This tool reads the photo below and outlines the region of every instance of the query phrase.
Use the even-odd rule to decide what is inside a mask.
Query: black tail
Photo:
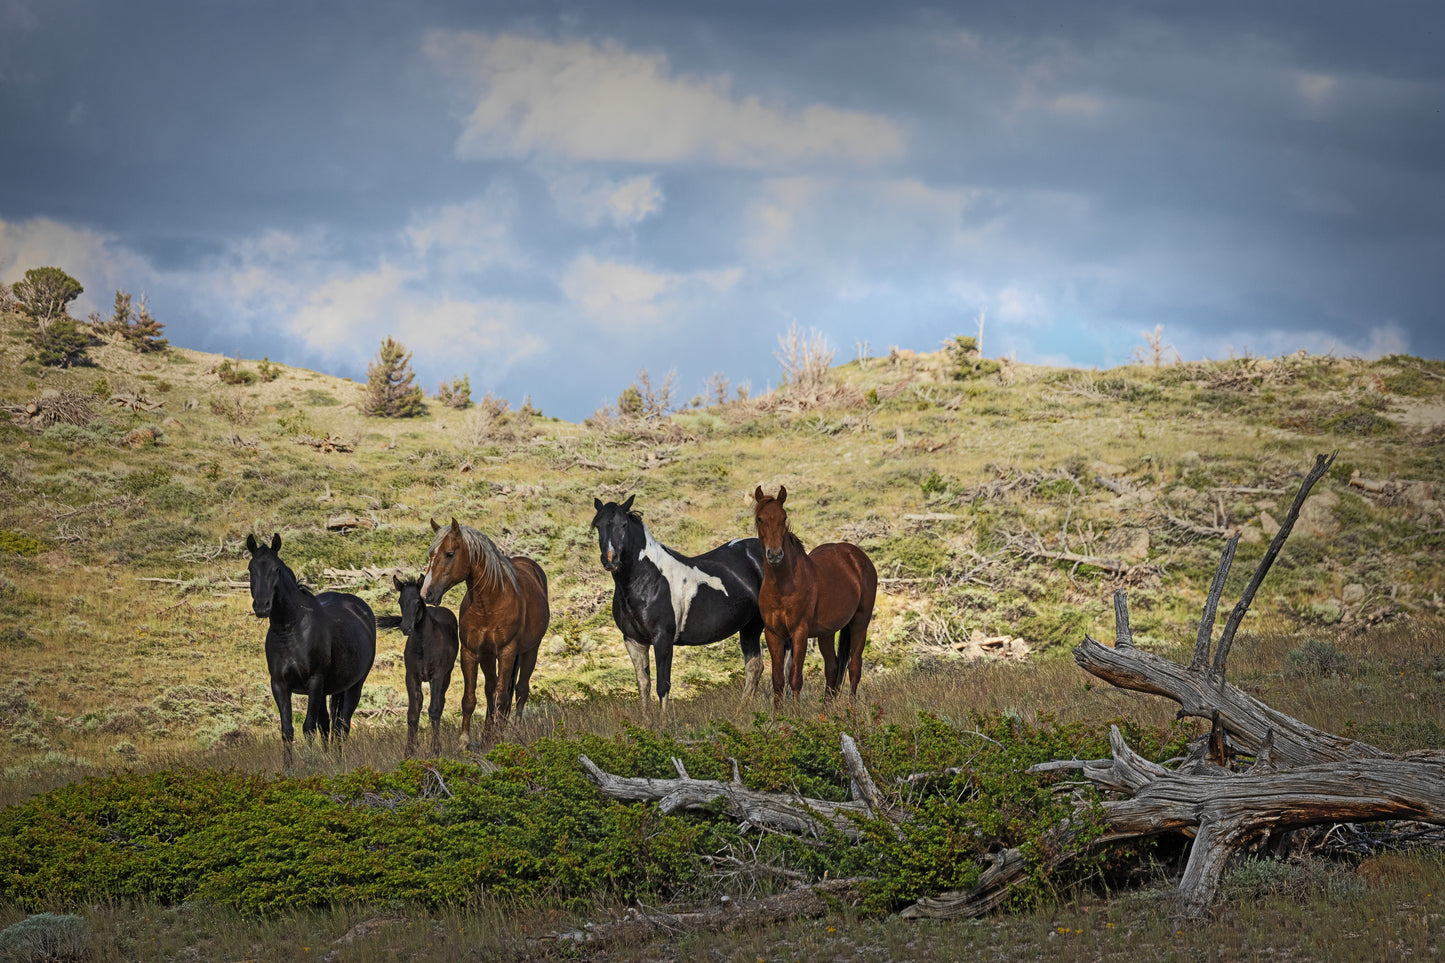
[[[389,615],[384,615],[380,616],[375,616],[375,624],[378,629],[400,629],[402,621],[401,616]]]

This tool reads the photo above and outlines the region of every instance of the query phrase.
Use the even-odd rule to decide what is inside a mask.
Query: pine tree
[[[159,335],[164,326],[149,313],[146,297],[143,292],[139,307],[131,319],[119,328],[121,336],[128,345],[143,353],[147,353],[160,350],[168,345],[168,340]],[[125,306],[129,315],[130,294],[125,294]],[[120,308],[121,292],[117,292],[117,308]]]
[[[439,386],[436,397],[442,404],[455,409],[465,409],[472,406],[470,381],[468,375],[463,375],[448,382],[442,382]]]
[[[399,342],[388,335],[381,344],[376,360],[369,365],[367,392],[362,408],[365,414],[377,417],[412,417],[426,414],[422,389],[413,383],[415,377],[410,365],[411,353]]]
[[[52,267],[42,267],[27,270],[23,279],[12,284],[12,293],[24,312],[33,318],[43,330],[53,322],[67,316],[67,306],[84,292],[80,283],[60,268]]]

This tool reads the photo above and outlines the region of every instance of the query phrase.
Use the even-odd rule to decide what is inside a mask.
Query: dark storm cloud
[[[474,384],[576,418],[617,393],[638,371],[676,369],[685,398],[714,370],[759,387],[776,378],[775,336],[792,323],[825,330],[844,358],[860,343],[930,348],[988,316],[987,350],[1027,359],[1118,364],[1156,323],[1190,357],[1239,350],[1445,351],[1439,307],[1445,292],[1445,76],[1439,4],[1217,4],[1188,8],[1144,2],[890,5],[856,3],[566,4],[9,3],[0,5],[0,272],[10,278],[39,257],[74,265],[99,303],[109,285],[148,289],[174,341],[361,374],[382,333],[410,336],[424,383],[471,370]]]

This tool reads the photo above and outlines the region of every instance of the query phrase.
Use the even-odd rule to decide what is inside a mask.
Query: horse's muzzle
[[[620,568],[620,559],[614,555],[603,553],[600,560],[603,569],[610,573],[616,573]]]
[[[270,604],[263,605],[259,603],[253,603],[253,612],[256,618],[267,618],[270,616],[271,608]]]
[[[782,563],[784,559],[784,551],[781,549],[765,549],[765,557],[768,563],[774,565],[778,565]]]

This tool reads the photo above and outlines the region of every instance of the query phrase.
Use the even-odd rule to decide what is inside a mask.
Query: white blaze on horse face
[[[681,635],[693,600],[700,586],[707,585],[727,595],[727,591],[721,579],[707,574],[676,559],[655,538],[644,523],[645,545],[638,558],[651,561],[658,569],[669,586],[672,606],[675,618],[674,642]]]

